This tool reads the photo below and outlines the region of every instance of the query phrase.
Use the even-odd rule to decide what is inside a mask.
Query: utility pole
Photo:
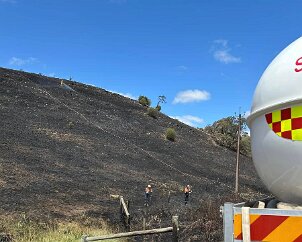
[[[239,108],[238,126],[238,130],[237,143],[237,151],[236,168],[236,176],[235,191],[236,195],[238,193],[239,181],[239,162],[240,146],[241,129],[241,111],[240,109],[242,108]]]

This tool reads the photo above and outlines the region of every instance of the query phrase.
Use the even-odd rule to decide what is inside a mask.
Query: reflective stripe
[[[298,242],[302,242],[302,216],[287,216],[265,215],[258,215],[250,214],[251,241],[283,242],[292,241]],[[234,240],[238,241],[242,240],[242,214],[234,214]]]
[[[281,121],[281,132],[288,131],[290,131],[292,128],[291,122],[292,124],[291,119],[287,119],[289,120],[285,120]]]
[[[291,118],[297,118],[302,116],[301,113],[302,115],[302,106],[295,106],[291,108]]]
[[[265,115],[266,120],[270,129],[271,129],[279,136],[287,139],[296,140],[302,140],[302,107],[301,105],[299,106],[294,106],[290,108],[286,108],[281,110],[276,110],[272,112]]]
[[[250,219],[249,212],[250,208],[248,207],[242,207],[242,232],[243,242],[251,242],[250,231]]]
[[[302,229],[301,231],[302,225],[302,217],[288,217],[287,219],[266,237],[262,240],[265,241],[289,241],[293,241],[297,238],[302,234]]]
[[[292,140],[302,140],[302,129],[297,129],[299,130],[292,130]]]
[[[272,121],[273,123],[278,122],[282,121],[281,120],[281,112],[279,109],[278,111],[274,111],[272,114]]]
[[[240,214],[235,214],[234,217],[234,238],[239,239],[240,234],[241,236],[242,230],[242,215]],[[256,215],[250,214],[250,224],[251,224],[260,217],[260,215]],[[241,238],[242,240],[242,237]]]

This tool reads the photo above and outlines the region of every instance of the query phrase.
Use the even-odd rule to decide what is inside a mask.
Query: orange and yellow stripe
[[[265,215],[256,215],[250,214],[250,231],[251,241],[284,242],[302,242],[302,216],[287,216]],[[242,215],[237,213],[234,217],[234,238],[238,240],[242,240]]]

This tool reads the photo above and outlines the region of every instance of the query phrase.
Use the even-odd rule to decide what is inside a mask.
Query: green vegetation
[[[157,118],[157,116],[158,112],[156,108],[149,107],[147,111],[147,113],[150,117]]]
[[[176,135],[176,133],[174,129],[172,128],[168,128],[166,131],[166,139],[171,141],[175,141]]]
[[[0,241],[11,242],[11,241],[26,242],[69,242],[80,241],[82,235],[96,236],[101,235],[107,234],[111,234],[112,232],[108,225],[103,222],[93,223],[93,225],[89,219],[85,218],[79,222],[64,222],[46,221],[48,222],[34,221],[24,214],[19,218],[15,219],[9,218],[1,218],[0,223]],[[113,241],[117,242],[117,240],[109,240]]]
[[[242,155],[243,154],[247,156],[251,156],[251,140],[250,136],[246,133],[243,133],[241,136],[240,147]]]
[[[157,105],[158,107],[160,103],[166,103],[166,97],[164,95],[160,95],[159,97],[158,95],[158,101]]]
[[[148,107],[151,105],[151,101],[148,97],[144,96],[139,96],[138,100],[141,105]]]
[[[237,150],[237,140],[239,120],[237,117],[233,116],[229,116],[229,117],[224,118],[214,122],[213,124],[205,127],[204,130],[206,132],[212,136],[215,142],[219,145],[226,147],[235,151]],[[241,136],[240,147],[240,153],[247,156],[251,156],[251,154],[250,137],[246,131],[247,126],[245,118],[241,118],[241,131],[240,138]]]
[[[159,104],[164,103],[166,103],[166,97],[162,95],[161,94],[158,98],[158,100],[157,104],[155,108],[153,108],[153,110],[150,110],[150,115],[149,113],[149,109],[148,111],[148,115],[155,118],[156,117],[152,114],[156,114],[154,115],[158,114],[154,112],[155,109],[155,111],[159,112],[161,109],[161,105]],[[140,95],[142,96],[139,96],[138,100],[141,105],[148,107],[150,107],[151,103],[151,101],[148,97],[144,96]]]
[[[74,127],[74,122],[70,121],[69,121],[67,125],[69,129],[73,129]]]
[[[159,112],[161,110],[161,106],[159,105],[158,105],[154,108]]]
[[[156,108],[158,112],[159,110],[160,112],[161,108],[160,104],[162,103],[166,103],[166,97],[164,95],[160,95],[159,97],[158,95],[158,102],[155,108]]]

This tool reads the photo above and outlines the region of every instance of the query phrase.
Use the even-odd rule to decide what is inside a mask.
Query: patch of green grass
[[[48,221],[47,223],[32,220],[24,214],[20,218],[16,219],[8,218],[0,220],[0,241],[13,242],[11,241],[26,242],[69,242],[80,241],[83,235],[93,236],[97,236],[114,233],[110,228],[105,222],[98,222],[98,224],[90,225],[87,224],[87,218],[84,219],[82,225],[81,223],[72,221],[73,222],[66,221],[62,222]],[[126,240],[105,240],[112,242],[121,242]]]

